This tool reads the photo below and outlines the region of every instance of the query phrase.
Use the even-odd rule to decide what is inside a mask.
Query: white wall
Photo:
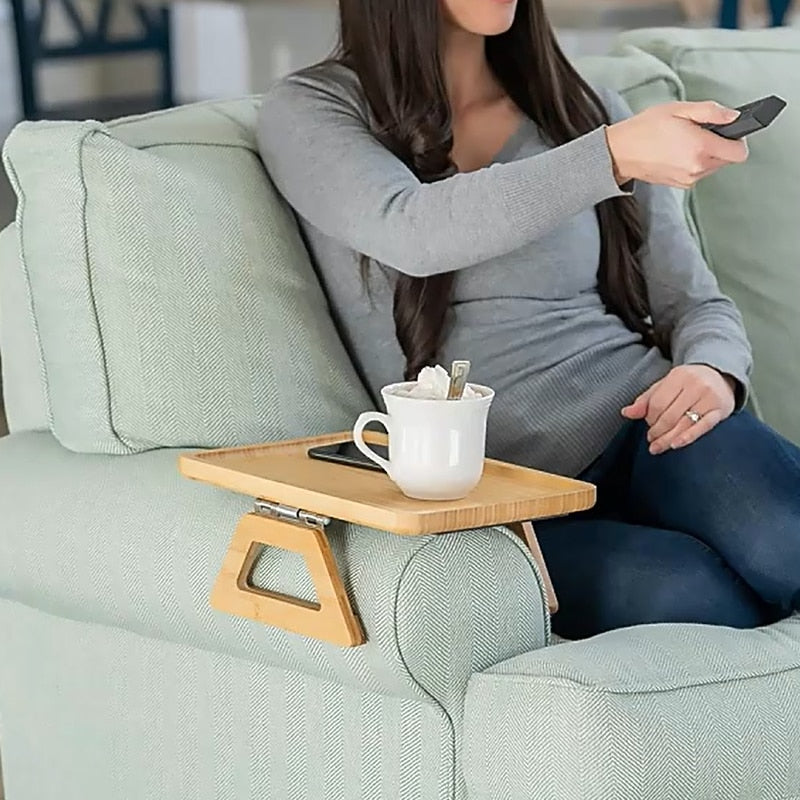
[[[246,16],[250,47],[250,87],[253,92],[263,91],[272,81],[288,72],[319,60],[330,54],[336,44],[337,34],[337,14],[333,6],[301,7],[288,2],[265,5],[251,4],[243,12]]]
[[[176,51],[179,97],[183,99],[202,99],[263,91],[272,81],[288,72],[318,60],[329,54],[335,44],[337,24],[335,8],[326,5],[300,7],[289,0],[280,1],[267,4],[250,3],[246,6],[224,3],[181,3],[176,8]],[[617,31],[599,29],[591,31],[564,31],[561,36],[562,44],[570,55],[599,54],[606,52]]]
[[[179,97],[200,99],[261,92],[273,81],[290,71],[314,62],[329,54],[336,43],[337,21],[335,9],[325,4],[300,7],[291,1],[273,2],[266,4],[251,3],[246,6],[224,3],[181,3],[176,10],[176,50]],[[570,56],[605,53],[616,35],[614,30],[598,29],[590,31],[562,31],[562,44]]]
[[[179,3],[175,8],[177,94],[182,99],[201,99],[238,95],[262,91],[274,80],[292,70],[313,62],[327,55],[334,46],[336,37],[336,20],[334,10],[324,7],[299,7],[294,3],[285,0],[262,5],[252,4],[245,7],[230,3],[192,2]]]
[[[249,94],[248,47],[245,15],[240,7],[231,3],[185,2],[173,5],[173,48],[175,67],[175,90],[178,101],[188,101]]]

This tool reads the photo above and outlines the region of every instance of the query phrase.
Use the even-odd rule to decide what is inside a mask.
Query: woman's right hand
[[[702,128],[701,123],[726,124],[738,118],[738,112],[724,107],[714,102],[673,102],[656,106],[607,127],[606,133],[617,181],[622,185],[633,179],[685,189],[691,188],[696,182],[726,165],[745,162],[749,153],[745,141],[729,140]]]

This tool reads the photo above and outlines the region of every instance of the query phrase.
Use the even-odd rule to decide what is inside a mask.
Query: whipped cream
[[[438,364],[436,367],[424,367],[419,374],[417,381],[397,390],[396,394],[417,399],[432,400],[446,400],[450,381],[450,376],[447,370]],[[462,399],[473,399],[483,396],[467,383]]]

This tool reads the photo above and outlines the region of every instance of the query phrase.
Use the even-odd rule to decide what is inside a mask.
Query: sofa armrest
[[[472,673],[511,656],[544,645],[549,629],[537,571],[523,544],[505,529],[487,529],[433,537],[405,537],[333,522],[328,533],[342,577],[369,640],[364,646],[346,649],[211,610],[208,596],[239,518],[252,507],[251,499],[184,479],[177,472],[178,451],[162,450],[127,456],[80,455],[62,448],[49,433],[24,433],[0,439],[0,521],[0,596],[62,617],[124,629],[141,635],[220,652],[378,692],[439,705],[459,727],[467,681]],[[268,549],[254,570],[254,584],[313,601],[312,584],[299,555]]]
[[[699,800],[800,797],[800,616],[763,629],[741,631],[727,628],[693,625],[653,625],[614,631],[583,642],[568,643],[513,658],[471,678],[466,701],[464,762],[470,800],[528,799],[567,800],[666,800],[677,797]]]

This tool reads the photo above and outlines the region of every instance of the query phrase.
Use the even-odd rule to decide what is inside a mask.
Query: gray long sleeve
[[[569,143],[521,160],[464,173],[430,184],[421,183],[409,168],[382,145],[370,131],[354,76],[343,68],[327,66],[321,81],[313,69],[279,82],[265,95],[259,125],[260,154],[276,186],[300,216],[323,233],[386,265],[412,276],[427,276],[471,266],[527,245],[569,218],[607,198],[623,194],[615,180],[603,127]]]

